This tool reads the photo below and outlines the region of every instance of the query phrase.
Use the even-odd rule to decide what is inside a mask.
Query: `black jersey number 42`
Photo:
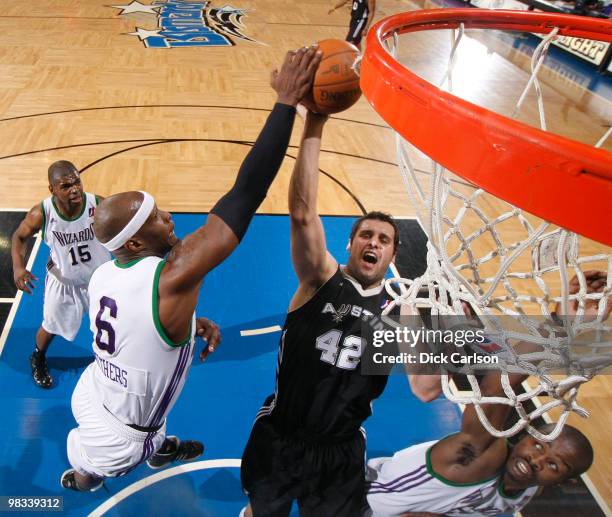
[[[316,338],[316,348],[323,351],[320,358],[323,361],[343,369],[352,370],[356,368],[360,361],[363,347],[363,341],[361,337],[352,335],[346,336],[340,345],[342,334],[341,330],[333,329]]]

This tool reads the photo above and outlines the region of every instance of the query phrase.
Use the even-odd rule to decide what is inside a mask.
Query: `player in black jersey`
[[[351,19],[349,29],[346,40],[361,49],[361,39],[366,35],[374,16],[376,3],[375,0],[352,0]],[[337,4],[329,10],[329,14],[345,5],[350,0],[339,0]]]
[[[299,280],[299,286],[290,303],[280,343],[275,394],[268,397],[257,415],[243,458],[241,474],[243,486],[249,497],[253,516],[288,516],[293,501],[297,500],[301,516],[353,516],[359,514],[364,486],[364,464],[365,442],[360,426],[371,413],[370,404],[385,388],[387,376],[362,376],[359,365],[365,341],[362,331],[362,323],[380,313],[387,299],[383,286],[384,276],[400,242],[396,226],[391,217],[380,212],[372,212],[357,220],[350,234],[348,265],[340,266],[327,250],[322,223],[317,212],[318,163],[323,127],[327,117],[308,112],[306,119],[301,145],[289,188],[292,261]]]

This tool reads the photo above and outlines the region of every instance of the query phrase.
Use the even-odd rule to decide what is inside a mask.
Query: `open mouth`
[[[532,478],[532,471],[531,467],[528,462],[521,458],[517,458],[515,465],[515,469],[517,473],[521,477],[528,478]]]
[[[378,262],[378,258],[375,253],[374,253],[370,251],[366,251],[363,255],[363,260],[368,263],[371,264],[375,264]]]

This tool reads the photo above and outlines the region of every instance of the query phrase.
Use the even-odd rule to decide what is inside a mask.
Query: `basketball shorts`
[[[363,33],[367,20],[367,14],[363,17],[356,18],[354,19],[352,18],[349,26],[349,30],[346,39],[348,42],[358,46],[360,45],[362,39]]]
[[[73,341],[78,333],[84,313],[88,312],[89,304],[88,298],[87,285],[71,285],[60,281],[52,273],[46,275],[43,308],[43,317],[42,328],[50,333],[61,336],[69,341]]]
[[[254,517],[280,517],[289,515],[293,500],[297,501],[301,517],[338,516],[357,516],[363,507],[365,482],[365,438],[359,431],[353,439],[342,442],[326,444],[298,442],[280,435],[274,428],[268,417],[264,416],[256,420],[242,458],[241,475],[242,485],[249,498]]]
[[[93,385],[93,369],[96,363],[92,363],[84,371],[74,390],[71,402],[73,414],[79,426],[69,432],[67,440],[67,449],[69,462],[76,471],[85,475],[93,475],[101,478],[122,476],[128,473],[158,450],[164,442],[166,425],[164,424],[157,432],[149,433],[136,430],[122,423],[102,406],[91,393],[90,389],[95,389]]]

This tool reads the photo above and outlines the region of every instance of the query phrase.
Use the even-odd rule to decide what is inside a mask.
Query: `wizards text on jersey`
[[[66,246],[82,242],[91,241],[95,239],[95,236],[93,230],[93,222],[89,227],[78,232],[71,233],[67,233],[55,231],[51,231],[56,240],[58,244],[62,246]]]

